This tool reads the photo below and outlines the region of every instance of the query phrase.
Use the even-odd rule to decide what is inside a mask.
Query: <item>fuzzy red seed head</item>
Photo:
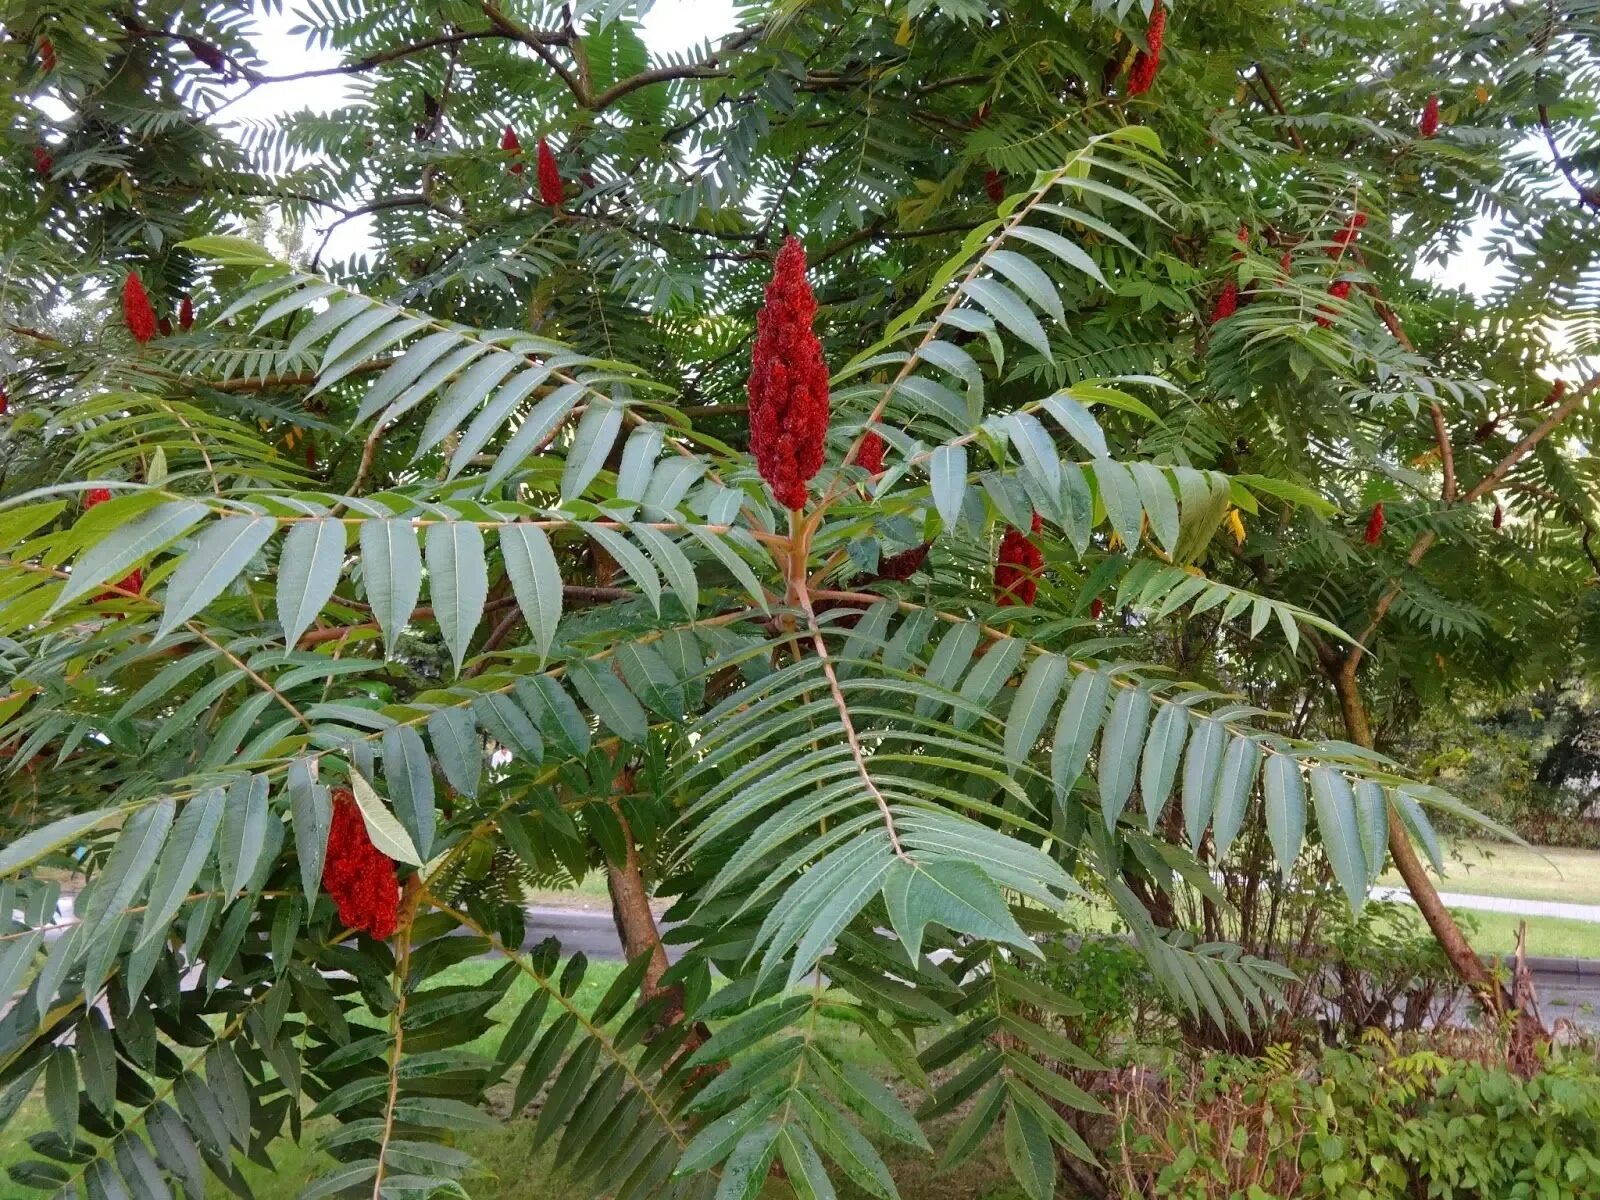
[[[500,143],[500,149],[509,154],[515,159],[520,159],[521,151],[521,144],[513,128],[508,125],[504,130]],[[519,161],[513,161],[508,168],[509,172],[514,175],[522,175],[525,165]]]
[[[820,342],[813,329],[816,304],[806,276],[805,250],[797,238],[789,236],[779,252],[759,317],[747,390],[749,398],[750,444],[760,473],[780,505],[793,511],[804,507],[808,496],[807,484],[822,466],[829,413],[829,382]]]
[[[1554,384],[1551,391],[1544,402],[1545,407],[1555,406],[1561,402],[1566,392],[1566,380],[1558,379]]]
[[[882,473],[885,448],[885,444],[881,436],[875,431],[869,431],[861,441],[855,456],[855,464],[863,469],[870,475],[876,475]]]
[[[1000,544],[994,575],[995,603],[1001,606],[1032,606],[1036,600],[1043,559],[1042,553],[1030,537],[1014,527],[1008,526]],[[1037,513],[1033,517],[1032,528],[1037,532],[1042,523]]]
[[[1423,138],[1432,138],[1438,130],[1440,119],[1440,100],[1438,94],[1433,94],[1427,99],[1419,124],[1419,132]]]
[[[1098,621],[1103,616],[1104,610],[1104,601],[1097,597],[1092,602],[1090,608],[1091,619]]]
[[[1379,502],[1373,507],[1363,536],[1366,544],[1371,545],[1377,544],[1382,538],[1386,523],[1383,503]]]
[[[1348,298],[1352,285],[1350,280],[1338,280],[1331,284],[1328,289],[1328,294],[1338,299],[1343,300]]]
[[[1250,232],[1247,225],[1241,224],[1236,235],[1237,239],[1241,246],[1248,246],[1250,239]]]
[[[9,410],[9,400],[7,394],[4,389],[0,389],[0,416],[6,415]]]
[[[42,70],[46,73],[52,72],[56,69],[57,63],[56,52],[50,37],[41,37],[38,42],[38,56]]]
[[[170,336],[173,331],[173,326],[170,318],[166,317],[161,317],[158,323],[158,329],[162,336]]]
[[[1030,530],[1033,535],[1037,535],[1041,532],[1043,527],[1042,517],[1038,512],[1033,512],[1030,523]]]
[[[1497,530],[1501,529],[1504,521],[1504,511],[1501,505],[1497,503],[1494,508],[1493,515],[1493,528]]]
[[[99,487],[90,489],[85,493],[83,505],[85,510],[91,509],[111,499],[111,492],[108,488]]]
[[[1214,325],[1236,313],[1239,296],[1239,290],[1237,281],[1230,279],[1223,286],[1217,298],[1209,319],[1209,324]]]
[[[997,204],[1004,200],[1006,194],[1004,176],[998,170],[990,169],[985,174],[984,183],[986,192],[991,201]]]
[[[41,146],[36,146],[31,149],[36,172],[42,175],[49,175],[53,169],[53,157],[47,149]]]
[[[194,323],[194,313],[191,295],[185,294],[182,298],[179,311],[179,327],[183,332],[191,329]]]
[[[1332,240],[1333,244],[1328,251],[1330,257],[1338,258],[1350,246],[1355,242],[1361,230],[1367,222],[1367,215],[1363,212],[1358,211],[1349,217],[1340,229],[1334,233]]]
[[[559,208],[563,198],[563,185],[555,157],[546,139],[540,138],[537,150],[537,171],[540,195],[542,202],[552,208]]]
[[[340,921],[347,927],[363,930],[380,941],[394,934],[398,917],[399,887],[393,862],[373,845],[358,805],[349,789],[337,788],[332,791],[333,812],[324,864],[322,884],[336,904]]]
[[[1159,66],[1164,37],[1166,15],[1163,4],[1158,0],[1152,10],[1146,33],[1147,50],[1139,50],[1130,69],[1128,92],[1130,96],[1147,93],[1152,85]]]
[[[1291,274],[1293,257],[1291,252],[1285,251],[1280,258],[1279,263],[1280,272],[1286,277]]]
[[[122,294],[123,317],[130,333],[141,344],[148,343],[156,334],[158,325],[155,313],[138,273],[134,271],[129,273],[125,281]]]
[[[881,580],[904,581],[910,578],[925,562],[932,542],[925,542],[882,559],[876,577]]]

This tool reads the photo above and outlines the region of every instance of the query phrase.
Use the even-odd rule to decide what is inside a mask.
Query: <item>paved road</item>
[[[560,941],[564,954],[581,951],[592,960],[614,960],[621,957],[621,949],[609,911],[538,907],[529,910],[527,945],[531,946],[552,935]],[[1600,1029],[1600,972],[1581,974],[1564,963],[1561,969],[1535,969],[1535,979],[1542,1011],[1547,1023],[1566,1018],[1589,1029]],[[669,945],[669,955],[675,959],[678,953]]]
[[[1440,898],[1446,906],[1515,915],[1548,917],[1600,923],[1600,905],[1489,896],[1468,893],[1440,892]],[[1370,893],[1374,898],[1388,901],[1411,902],[1411,896],[1404,887],[1374,887]],[[1597,932],[1596,956],[1600,956],[1600,932]]]

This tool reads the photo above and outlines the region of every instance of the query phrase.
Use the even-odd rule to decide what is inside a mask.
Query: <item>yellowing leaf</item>
[[[1237,545],[1242,546],[1245,540],[1245,530],[1241,514],[1237,508],[1229,509],[1225,522],[1227,528],[1234,538]]]
[[[899,46],[905,46],[910,43],[912,36],[912,29],[909,15],[902,19],[894,39],[895,44]]]

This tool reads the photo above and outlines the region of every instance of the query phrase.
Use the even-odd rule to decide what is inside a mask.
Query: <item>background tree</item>
[[[915,1143],[924,1135],[896,1100],[814,1042],[820,1014],[855,1022],[913,1085],[952,1065],[922,1116],[979,1098],[952,1158],[1003,1116],[1024,1190],[1048,1195],[1078,1093],[1038,1063],[1074,1059],[1039,1017],[1059,1001],[1029,974],[1063,894],[1086,884],[1116,903],[1163,986],[1217,1031],[1270,1007],[1277,965],[1186,936],[1177,899],[1207,890],[1213,860],[1250,853],[1360,901],[1390,848],[1426,900],[1408,834],[1432,838],[1420,803],[1456,807],[1371,753],[1370,707],[1396,725],[1454,678],[1518,684],[1592,646],[1592,382],[1551,398],[1551,377],[1594,349],[1593,22],[1581,6],[1502,9],[1475,26],[1462,9],[1098,6],[758,7],[722,42],[652,63],[628,9],[340,4],[306,18],[356,96],[346,110],[239,127],[226,106],[241,90],[295,85],[255,56],[244,21],[218,6],[9,5],[7,389],[0,741],[10,760],[6,988],[21,999],[0,1022],[4,1112],[42,1080],[57,1123],[28,1179],[141,1191],[163,1170],[192,1189],[311,1115],[337,1114],[327,1190],[431,1190],[470,1169],[447,1140],[489,1085],[511,1079],[518,1111],[549,1082],[539,1128],[592,1191],[752,1194],[776,1157],[797,1186],[828,1195],[821,1159],[877,1195],[894,1187],[853,1121]],[[824,465],[795,514],[771,503],[778,471],[747,449],[754,318],[785,231],[804,244],[832,397]],[[522,890],[604,866],[633,965],[593,1012],[571,1002],[584,962],[523,948]],[[1507,253],[1506,283],[1482,299],[1437,289],[1414,268],[1471,231]],[[515,976],[536,988],[492,1061],[461,1055]],[[293,267],[238,234],[272,216],[322,231]],[[370,257],[326,263],[326,232],[359,214],[375,220]],[[489,952],[507,965],[484,987],[428,986],[449,963]],[[668,971],[646,894],[674,897],[686,958]],[[155,337],[116,311],[131,271],[151,298]],[[393,895],[355,894],[339,881],[385,879],[367,843],[401,867]],[[1482,972],[1441,909],[1424,909],[1465,973]],[[70,920],[56,915],[61,867],[91,878]],[[869,429],[883,445],[882,473],[862,467]]]

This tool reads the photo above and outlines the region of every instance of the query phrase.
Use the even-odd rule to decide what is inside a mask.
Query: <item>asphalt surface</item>
[[[1586,1029],[1600,1030],[1600,960],[1542,960],[1530,959],[1541,1008],[1547,1025],[1565,1018]],[[529,909],[528,933],[525,945],[530,947],[553,935],[561,944],[563,955],[581,951],[591,960],[617,960],[623,955],[609,911],[541,907]],[[669,945],[669,957],[677,958],[677,952]]]

